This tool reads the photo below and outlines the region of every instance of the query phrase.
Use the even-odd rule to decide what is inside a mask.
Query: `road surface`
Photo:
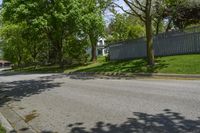
[[[165,80],[143,79],[128,80],[106,79],[99,79],[92,77],[88,77],[68,76],[60,74],[34,74],[8,75],[2,74],[0,77],[0,91],[7,94],[9,100],[1,103],[2,106],[7,105],[32,127],[39,132],[48,133],[58,132],[59,133],[131,133],[135,132],[144,133],[142,132],[157,133],[164,132],[171,133],[175,132],[185,133],[189,132],[200,133],[200,81],[184,80]]]

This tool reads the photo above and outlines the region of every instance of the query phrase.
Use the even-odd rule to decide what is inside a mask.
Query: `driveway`
[[[146,132],[151,133],[158,133],[162,132],[169,133],[187,133],[189,132],[200,133],[200,81],[168,80],[138,79],[132,80],[104,79],[99,79],[92,77],[86,77],[68,76],[60,74],[32,74],[10,75],[2,74],[0,77],[0,93],[6,93],[7,97],[7,100],[1,101],[1,108],[7,106],[24,120],[31,127],[38,132],[49,133],[57,132],[58,133],[130,133],[137,132],[142,133]]]

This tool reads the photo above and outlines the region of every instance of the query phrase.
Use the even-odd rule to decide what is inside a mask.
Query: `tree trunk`
[[[37,49],[36,43],[33,42],[32,46],[33,44],[33,50],[31,54],[31,55],[33,59],[34,70],[35,68],[36,70],[37,64],[36,60],[38,52]]]
[[[64,67],[63,56],[63,49],[62,42],[59,46],[58,44],[58,49],[57,53],[58,59],[58,63],[61,69],[62,68]]]
[[[18,44],[17,47],[17,57],[18,55],[17,60],[17,64],[20,69],[22,66],[22,59],[23,55],[21,54],[21,50],[22,50],[19,46]]]
[[[147,51],[148,65],[154,66],[153,65],[155,64],[154,53],[153,42],[153,38],[152,23],[151,8],[151,0],[149,0],[147,3],[146,8],[147,6],[146,17],[145,27],[146,29],[146,35],[147,47]]]
[[[19,55],[18,54],[17,65],[20,69],[22,67],[21,63],[22,65],[21,61],[22,63],[22,57],[23,56]]]
[[[153,40],[152,29],[151,20],[150,20],[146,22],[146,34],[147,46],[147,50],[148,64],[150,65],[154,65],[155,63],[154,55]]]
[[[170,32],[169,31],[171,27],[170,28],[172,21],[172,19],[170,19],[167,26],[166,31],[166,32]]]
[[[63,68],[64,67],[63,58],[63,53],[61,51],[59,54],[59,64],[60,68]]]
[[[58,40],[53,40],[52,42],[53,46],[53,50],[55,50],[51,52],[53,52],[54,55],[55,53],[55,57],[51,57],[55,59],[55,64],[58,64],[60,68],[63,68],[64,67],[63,58],[63,46],[62,42],[61,42]]]
[[[158,35],[160,30],[160,26],[161,20],[159,17],[156,22],[156,35]]]
[[[96,44],[92,44],[92,48],[91,53],[92,56],[91,61],[96,62],[97,60],[96,46]]]
[[[97,50],[96,52],[97,48],[97,39],[93,39],[96,38],[92,35],[94,34],[89,34],[89,37],[91,45],[91,57],[92,55],[91,60],[92,62],[96,62],[97,60]]]

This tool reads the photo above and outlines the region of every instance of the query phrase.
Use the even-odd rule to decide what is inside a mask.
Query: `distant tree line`
[[[109,0],[4,0],[2,4],[1,13],[1,29],[0,33],[2,42],[1,41],[1,46],[4,52],[4,58],[12,62],[17,66],[38,65],[52,65],[57,64],[61,67],[67,64],[67,65],[84,63],[87,59],[86,52],[86,47],[92,47],[92,61],[96,61],[96,45],[98,38],[104,34],[104,29],[105,25],[103,15],[103,13],[109,4]]]

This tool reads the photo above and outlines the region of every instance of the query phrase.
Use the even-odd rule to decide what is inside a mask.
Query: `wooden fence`
[[[159,34],[159,35],[154,37],[154,48],[155,56],[166,56],[183,54],[187,54],[200,53],[200,27],[196,28],[188,29],[187,30],[180,32],[181,31],[176,31],[172,32]],[[141,38],[141,39],[125,41],[123,42],[119,42],[114,44],[109,47],[109,52],[110,60],[124,60],[138,58],[146,57],[147,56],[146,47],[146,42],[144,38]]]

